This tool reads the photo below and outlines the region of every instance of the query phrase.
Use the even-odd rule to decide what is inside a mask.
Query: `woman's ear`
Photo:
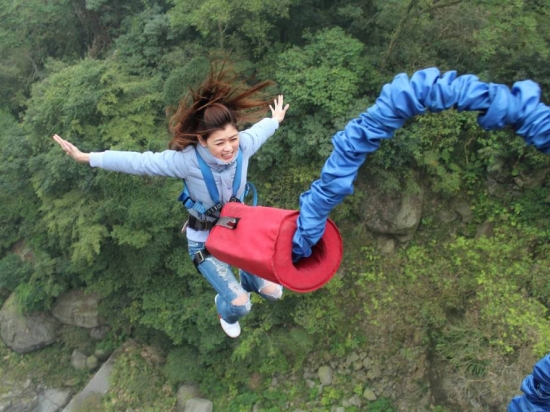
[[[205,147],[207,146],[206,142],[202,137],[201,135],[196,135],[197,139],[201,146]]]

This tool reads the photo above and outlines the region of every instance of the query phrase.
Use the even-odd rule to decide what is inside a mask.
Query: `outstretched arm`
[[[289,106],[288,104],[284,105],[283,95],[278,95],[276,99],[274,99],[273,104],[269,106],[272,116],[271,118],[267,117],[263,119],[248,129],[240,132],[240,147],[251,155],[255,153],[265,142],[269,138],[273,135],[279,126],[279,125],[284,119]]]
[[[75,146],[71,143],[65,140],[58,135],[54,134],[53,138],[68,155],[77,161],[81,163],[88,163],[89,165],[90,159],[90,154],[82,152]]]
[[[186,159],[182,152],[167,150],[159,153],[147,152],[143,153],[124,151],[111,151],[86,153],[82,152],[75,146],[71,143],[65,140],[56,134],[52,137],[68,155],[80,163],[87,163],[92,167],[98,167],[107,170],[136,175],[163,176],[180,178],[185,179],[188,174],[188,168]]]

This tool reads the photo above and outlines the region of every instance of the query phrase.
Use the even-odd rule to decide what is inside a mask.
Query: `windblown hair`
[[[205,140],[215,131],[224,129],[228,124],[236,127],[245,122],[254,122],[265,116],[271,100],[265,97],[264,89],[274,83],[270,81],[265,81],[248,87],[243,79],[242,81],[232,68],[223,63],[219,69],[211,63],[210,72],[206,80],[196,90],[190,89],[188,93],[180,102],[176,110],[172,110],[173,115],[169,118],[169,126],[172,137],[168,147],[173,150],[181,150],[190,145],[197,145],[199,135]]]

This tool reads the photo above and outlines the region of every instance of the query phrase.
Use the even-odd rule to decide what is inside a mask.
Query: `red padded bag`
[[[211,231],[206,243],[207,250],[215,257],[222,261],[263,278],[282,285],[296,292],[304,293],[313,291],[320,288],[332,278],[340,265],[343,254],[343,246],[340,234],[335,224],[328,219],[323,237],[312,249],[311,257],[300,259],[295,265],[292,261],[292,239],[296,230],[296,222],[299,215],[298,211],[258,206],[253,207],[240,203],[232,202],[226,204],[221,211],[220,221]]]

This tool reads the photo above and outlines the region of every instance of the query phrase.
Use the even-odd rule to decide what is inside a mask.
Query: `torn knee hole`
[[[249,299],[248,294],[245,293],[240,295],[232,301],[231,302],[232,305],[237,306],[243,306],[247,305]]]
[[[282,295],[282,289],[279,285],[273,284],[272,285],[268,285],[259,290],[259,292],[267,296],[273,297],[273,298],[277,299],[281,297]]]

